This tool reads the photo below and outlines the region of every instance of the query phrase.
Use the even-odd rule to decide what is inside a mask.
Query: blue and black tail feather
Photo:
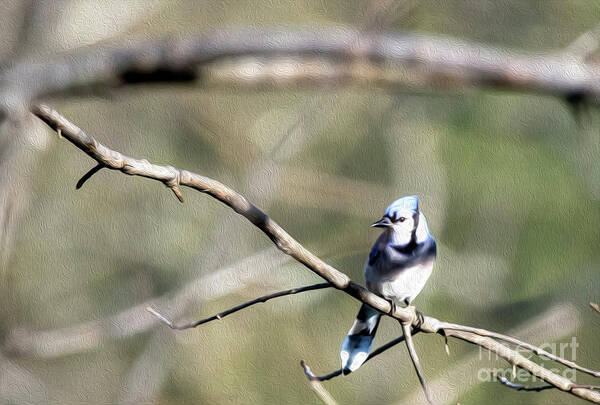
[[[343,343],[340,355],[342,362],[342,370],[344,375],[356,370],[365,362],[371,350],[376,332],[379,324],[380,318],[382,314],[378,311],[367,305],[363,304],[360,309],[356,319],[353,325]]]

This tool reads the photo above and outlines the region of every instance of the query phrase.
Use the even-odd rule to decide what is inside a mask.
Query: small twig
[[[315,380],[318,381],[326,381],[336,377],[342,375],[342,370],[341,368],[327,374],[319,376],[314,375],[304,360],[302,360],[301,364],[307,377],[311,381]],[[367,358],[364,363],[365,363],[382,353],[394,346],[404,341],[404,336],[399,336],[401,337],[396,338],[372,351]],[[413,335],[419,333],[419,330],[415,330]]]
[[[99,163],[97,165],[92,168],[82,176],[79,180],[76,185],[77,190],[81,188],[85,183],[88,180],[95,174],[103,168],[107,166],[103,165],[105,164]],[[57,132],[60,134],[60,131]]]
[[[198,326],[215,320],[219,320],[233,313],[237,312],[255,304],[262,303],[274,298],[301,293],[303,292],[334,287],[329,283],[318,283],[320,284],[315,284],[282,291],[260,297],[244,303],[212,316],[196,321],[179,325],[175,324],[151,307],[147,307],[146,310],[172,329],[177,330],[183,330],[197,327]]]
[[[428,403],[433,405],[433,402],[431,398],[431,394],[427,385],[421,365],[416,351],[414,345],[412,338],[411,329],[412,328],[411,323],[401,322],[407,348],[412,361],[416,372]]]
[[[331,373],[319,376],[314,375],[314,374],[304,360],[300,360],[302,361],[300,363],[303,368],[306,375],[309,381],[326,381],[335,377],[342,375],[342,370],[341,368],[332,372]]]
[[[557,387],[553,385],[546,385],[534,387],[527,387],[523,385],[517,384],[510,381],[504,377],[494,372],[494,377],[498,379],[499,382],[508,387],[520,391],[538,392],[549,389],[556,389]],[[571,388],[582,388],[594,390],[599,390],[600,386],[594,385],[573,384]]]
[[[528,387],[514,383],[510,381],[504,377],[496,373],[495,372],[494,376],[499,382],[508,387],[520,391],[531,391],[538,392],[543,390],[557,388],[552,385],[546,385],[535,387]]]
[[[589,304],[591,308],[595,311],[600,314],[600,307],[597,303],[591,302]]]
[[[317,394],[324,403],[328,404],[336,404],[336,402],[333,398],[320,382],[321,380],[313,374],[311,370],[307,364],[302,360],[301,365],[303,368],[305,373],[308,377],[311,387]],[[337,375],[341,374],[341,368]]]
[[[324,388],[322,384],[317,381],[311,381],[310,383],[312,388],[323,402],[327,405],[337,405],[336,401],[326,389]]]

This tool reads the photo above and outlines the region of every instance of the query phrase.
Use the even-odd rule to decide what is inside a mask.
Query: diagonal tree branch
[[[128,175],[145,177],[159,181],[171,188],[185,186],[209,195],[225,204],[247,219],[267,235],[280,250],[289,255],[329,282],[336,288],[341,290],[383,312],[389,313],[391,309],[389,302],[350,280],[348,276],[323,261],[299,243],[274,221],[244,197],[230,188],[215,180],[184,170],[180,170],[170,166],[163,166],[150,163],[146,160],[132,158],[110,149],[100,143],[48,106],[38,105],[33,108],[32,112],[55,130],[60,130],[64,138],[68,140],[98,162],[104,164],[107,169],[118,170]],[[403,308],[397,308],[393,316],[397,319],[407,322],[417,321],[414,310]]]
[[[241,195],[230,188],[215,180],[184,170],[180,170],[170,166],[160,166],[126,156],[101,144],[45,104],[33,107],[32,112],[55,130],[60,130],[64,137],[99,163],[103,164],[109,169],[118,170],[126,174],[150,178],[161,182],[171,189],[186,186],[207,194],[222,202],[247,219],[267,235],[280,250],[289,255],[326,280],[334,287],[406,324],[417,324],[417,316],[414,308],[396,308],[392,314],[389,302],[351,281],[348,276],[326,263],[305,248],[276,223]],[[512,349],[498,342],[491,337],[494,332],[442,322],[432,317],[425,317],[420,331],[431,333],[444,333],[448,337],[454,337],[485,348],[505,359],[510,363],[526,370],[532,374],[566,392],[595,403],[600,403],[600,392],[577,386],[571,381],[531,361]],[[503,337],[505,341],[511,337]]]
[[[420,383],[423,389],[424,394],[427,401],[430,405],[433,405],[432,397],[424,376],[424,373],[419,359],[412,339],[411,328],[411,324],[407,323],[401,323],[406,344],[410,357],[418,377]]]
[[[600,393],[588,388],[583,388],[574,383],[570,380],[547,369],[526,358],[518,352],[498,342],[491,338],[477,335],[473,333],[455,330],[447,330],[445,334],[449,337],[453,337],[484,348],[504,359],[513,365],[524,369],[533,375],[543,380],[561,390],[595,403],[600,403]]]
[[[456,330],[474,333],[480,336],[489,337],[502,341],[516,345],[521,348],[528,350],[539,356],[543,356],[566,366],[583,372],[592,376],[600,378],[600,371],[597,371],[582,367],[571,361],[564,359],[549,352],[541,348],[512,337],[483,329],[454,324],[443,322],[441,326],[442,330]]]

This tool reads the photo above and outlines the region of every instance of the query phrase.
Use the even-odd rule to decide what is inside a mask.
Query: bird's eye
[[[407,219],[405,217],[401,217],[397,220],[400,222],[403,222]]]

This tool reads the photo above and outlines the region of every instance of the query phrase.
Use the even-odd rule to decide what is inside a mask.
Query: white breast
[[[432,272],[434,260],[432,260],[403,269],[395,274],[393,278],[380,279],[374,271],[367,279],[367,288],[385,298],[393,300],[397,303],[405,306],[407,301],[410,304],[421,291],[425,285]]]

